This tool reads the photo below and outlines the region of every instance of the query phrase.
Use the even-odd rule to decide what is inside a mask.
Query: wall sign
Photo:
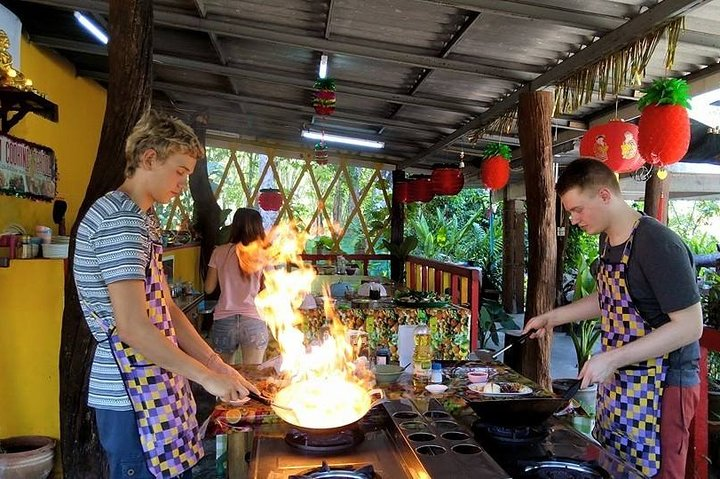
[[[0,134],[0,193],[7,195],[22,197],[45,201],[51,201],[56,197],[57,179],[57,168],[54,150],[47,147],[22,140],[8,135]]]

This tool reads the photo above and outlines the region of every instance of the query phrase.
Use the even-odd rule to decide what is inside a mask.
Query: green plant
[[[578,324],[571,325],[569,331],[575,350],[578,363],[578,371],[580,371],[585,363],[591,356],[595,345],[600,335],[599,322],[599,318],[593,318],[584,321]],[[587,296],[595,291],[597,286],[590,266],[583,256],[579,256],[577,267],[577,274],[573,299],[575,301]]]
[[[387,249],[391,256],[403,265],[396,277],[392,278],[398,284],[403,283],[405,278],[405,271],[404,264],[410,254],[418,245],[418,239],[414,236],[409,236],[404,238],[400,244],[395,244],[383,239],[382,242],[383,247]]]
[[[708,385],[710,390],[715,391],[720,391],[720,352],[710,350],[708,353]]]
[[[484,349],[488,346],[490,339],[495,344],[499,343],[498,331],[506,329],[516,329],[517,326],[510,315],[506,313],[499,301],[488,299],[484,299],[481,308],[479,322],[479,348]],[[501,325],[499,330],[496,323]]]
[[[705,273],[705,284],[710,286],[709,290],[703,295],[702,302],[705,324],[716,329],[720,329],[720,274],[709,269]]]

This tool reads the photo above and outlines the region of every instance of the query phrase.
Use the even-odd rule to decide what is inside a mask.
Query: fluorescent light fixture
[[[109,39],[105,32],[98,26],[93,22],[81,13],[75,10],[74,16],[79,23],[89,32],[101,42],[106,45],[107,45]]]
[[[356,138],[330,134],[325,134],[318,132],[303,130],[302,133],[302,137],[315,140],[321,140],[328,142],[340,143],[379,149],[384,147],[384,142]]]
[[[326,54],[322,54],[319,69],[319,78],[324,79],[326,78],[327,74],[327,69],[328,57]]]

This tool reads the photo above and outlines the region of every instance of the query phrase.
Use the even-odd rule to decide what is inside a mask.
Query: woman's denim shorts
[[[211,339],[214,349],[219,353],[232,354],[240,347],[247,348],[263,349],[267,347],[269,339],[269,331],[266,323],[262,320],[240,315],[235,315],[230,317],[214,320],[211,332]]]

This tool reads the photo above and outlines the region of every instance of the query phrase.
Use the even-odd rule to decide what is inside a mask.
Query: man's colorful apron
[[[598,385],[595,438],[618,457],[632,464],[645,475],[652,477],[659,472],[661,461],[660,426],[661,400],[667,366],[667,354],[622,368],[608,380]],[[598,275],[598,293],[602,318],[601,322],[602,338],[601,343],[603,352],[620,347],[648,334],[651,329],[643,319],[634,305],[629,292],[627,278],[627,268],[638,220],[624,249],[620,263],[611,263],[601,259]],[[609,247],[606,241],[602,257]]]
[[[117,363],[134,410],[141,443],[149,470],[156,478],[170,478],[178,476],[195,465],[204,454],[199,435],[196,415],[196,405],[187,379],[164,369],[146,360],[142,355],[120,341],[115,328],[109,330],[105,327]],[[177,339],[163,292],[162,246],[153,242],[151,258],[145,282],[148,317],[152,323],[177,347]]]

